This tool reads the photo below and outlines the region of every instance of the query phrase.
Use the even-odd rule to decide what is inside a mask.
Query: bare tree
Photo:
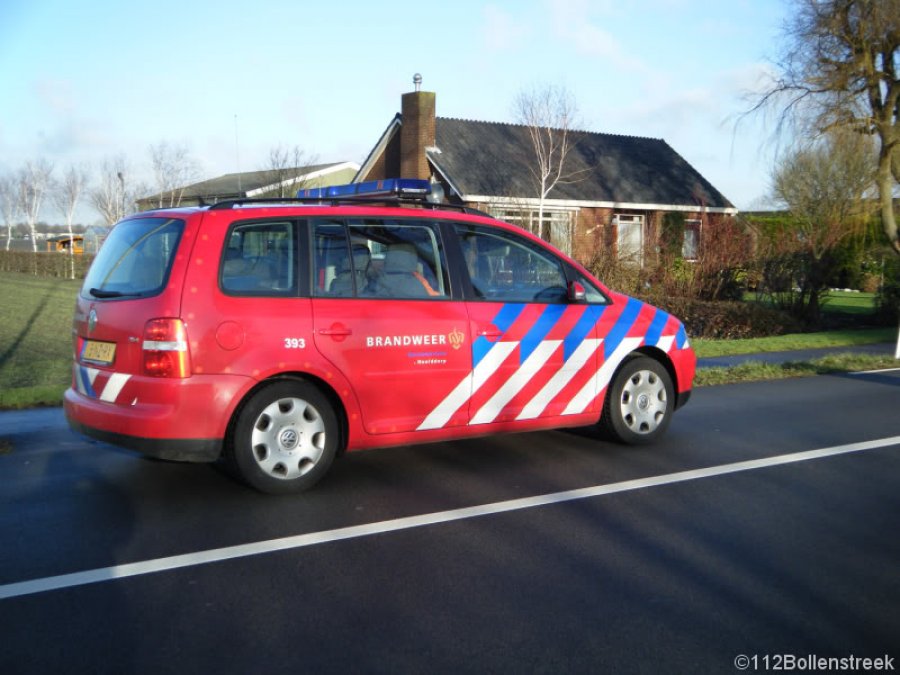
[[[128,205],[125,184],[125,177],[128,171],[128,166],[124,155],[119,155],[104,159],[100,167],[98,184],[90,193],[90,201],[94,208],[103,218],[108,225],[112,225],[125,216]]]
[[[281,144],[270,149],[268,161],[264,169],[267,173],[268,184],[274,188],[267,191],[266,196],[283,198],[293,194],[307,182],[301,175],[299,170],[317,163],[317,158],[308,154],[298,146],[288,147]]]
[[[534,154],[534,162],[530,167],[538,194],[538,222],[536,234],[544,238],[548,236],[544,231],[544,203],[550,192],[558,185],[583,179],[585,171],[573,172],[568,167],[569,156],[573,149],[572,132],[576,124],[577,108],[574,96],[564,87],[550,84],[521,90],[514,100],[514,115],[517,121],[527,127]]]
[[[43,159],[28,161],[18,174],[18,192],[21,208],[31,237],[33,251],[37,253],[37,236],[36,225],[39,218],[45,196],[52,183],[53,165]]]
[[[796,280],[799,289],[794,304],[795,313],[812,324],[819,320],[820,297],[826,288],[831,268],[837,262],[833,254],[839,244],[860,229],[871,214],[870,192],[873,186],[873,167],[876,154],[872,138],[847,129],[835,129],[816,142],[799,148],[785,156],[775,168],[772,179],[774,196],[788,207],[796,222],[796,229],[778,245],[783,249],[787,245],[802,253],[800,278]]]
[[[17,179],[13,174],[5,174],[0,177],[0,210],[7,230],[6,251],[10,250],[10,245],[13,235],[13,230],[14,222],[21,213]]]
[[[83,167],[70,166],[59,183],[55,187],[52,197],[52,201],[58,210],[64,217],[69,239],[70,278],[75,279],[75,247],[73,225],[75,212],[85,190],[88,179],[87,172]]]
[[[196,180],[199,170],[196,161],[191,157],[187,146],[183,144],[171,145],[165,140],[149,147],[158,198],[158,207],[175,207],[180,205],[185,187]]]
[[[794,0],[794,11],[786,27],[784,51],[776,64],[777,74],[753,107],[752,112],[773,107],[780,109],[779,128],[792,123],[818,134],[839,126],[876,136],[879,141],[876,181],[884,233],[894,250],[900,254],[900,240],[893,208],[893,190],[900,178],[900,78],[900,0]]]

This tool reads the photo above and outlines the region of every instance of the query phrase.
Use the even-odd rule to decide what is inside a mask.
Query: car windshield
[[[101,248],[86,277],[82,292],[83,296],[97,298],[144,297],[160,293],[165,284],[184,226],[184,221],[167,218],[139,218],[121,222],[114,228]]]

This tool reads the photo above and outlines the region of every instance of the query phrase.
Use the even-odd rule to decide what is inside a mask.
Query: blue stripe
[[[644,303],[630,297],[625,308],[619,318],[609,332],[606,337],[604,344],[604,358],[608,358],[619,345],[626,336],[633,326],[639,313],[643,307]]]
[[[654,317],[647,330],[645,342],[648,345],[654,346],[658,344],[664,328],[669,318],[669,314],[661,310],[657,309]]]
[[[548,305],[534,325],[523,338],[520,343],[520,363],[524,363],[527,358],[537,347],[560,320],[567,309],[566,305]]]
[[[676,334],[676,343],[679,349],[682,349],[687,341],[687,334],[685,328],[683,324],[681,324]]]
[[[521,313],[526,306],[523,304],[505,304],[491,322],[503,333],[506,333]]]
[[[97,395],[93,388],[86,368],[82,366],[78,366],[78,376],[87,395],[93,398],[97,398]]]
[[[490,322],[500,330],[501,336],[495,341],[491,341],[484,337],[478,337],[474,340],[472,348],[473,358],[473,368],[477,366],[480,362],[490,351],[496,343],[502,340],[506,333],[514,323],[523,310],[525,306],[524,304],[505,304]]]
[[[577,323],[566,337],[564,341],[564,361],[568,359],[571,355],[583,341],[591,332],[608,306],[588,306]]]

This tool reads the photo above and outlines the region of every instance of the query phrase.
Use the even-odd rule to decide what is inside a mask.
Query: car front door
[[[598,363],[598,350],[602,341],[598,335],[597,324],[605,308],[605,298],[599,297],[600,302],[569,302],[567,278],[563,261],[529,239],[500,229],[457,224],[456,232],[471,284],[473,297],[467,304],[473,343],[473,368],[471,394],[469,401],[470,424],[514,423],[571,414],[571,403],[590,388]],[[577,413],[596,412],[597,404],[593,400]]]

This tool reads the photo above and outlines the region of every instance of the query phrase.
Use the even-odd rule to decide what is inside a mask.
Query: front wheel
[[[280,494],[299,492],[312,486],[326,473],[335,456],[338,442],[338,426],[336,416],[330,403],[320,390],[308,382],[284,380],[267,385],[252,396],[239,412],[227,450],[229,464],[245,482],[262,492]]]
[[[664,366],[657,361],[645,356],[637,356],[628,360],[621,366],[608,390],[600,423],[601,428],[617,441],[628,444],[643,444],[652,442],[664,433],[670,422],[674,409],[674,390],[671,378]]]

